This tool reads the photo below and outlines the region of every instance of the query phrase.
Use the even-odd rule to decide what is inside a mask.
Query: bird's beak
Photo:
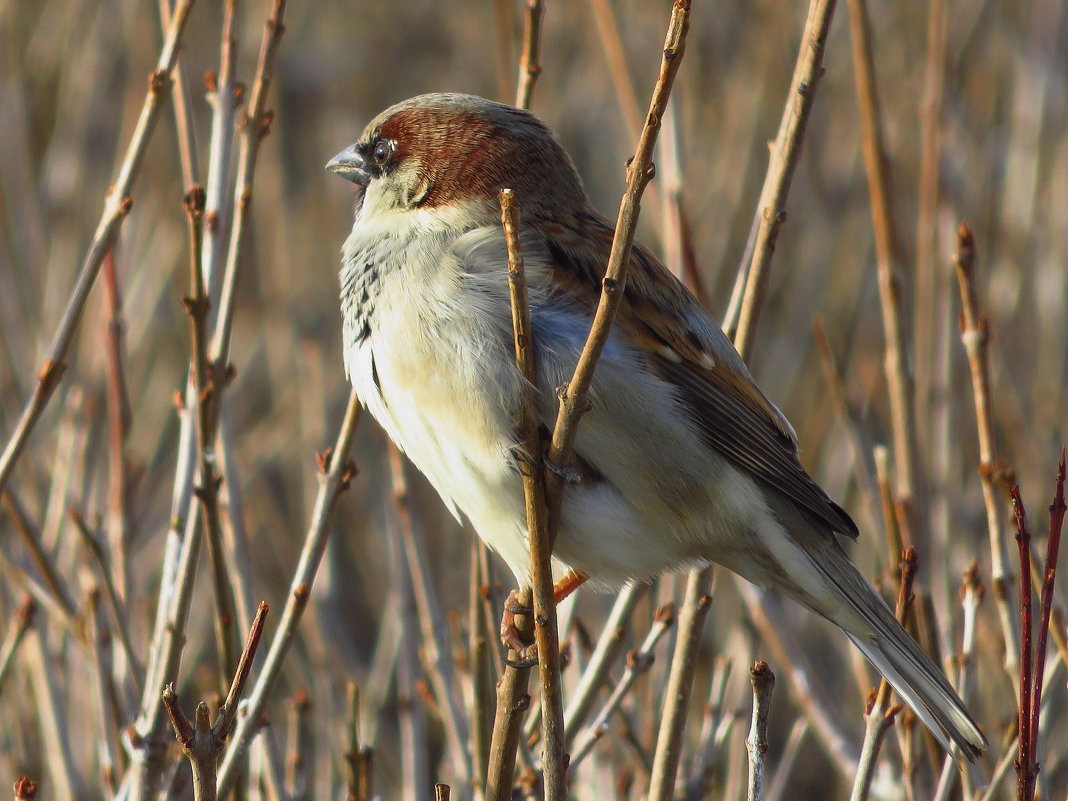
[[[326,169],[362,187],[367,187],[371,177],[364,159],[357,151],[355,144],[337,154],[325,165]]]

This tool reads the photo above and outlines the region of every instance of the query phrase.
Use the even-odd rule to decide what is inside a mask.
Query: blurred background
[[[872,2],[869,10],[901,266],[901,299],[916,382],[925,494],[921,574],[933,597],[943,651],[959,647],[959,575],[973,559],[988,583],[990,562],[971,384],[956,324],[960,300],[951,260],[961,219],[976,232],[978,291],[991,334],[990,363],[998,454],[1016,471],[1041,554],[1056,462],[1068,433],[1068,15],[1058,0],[946,0],[941,95],[930,93],[928,4]],[[318,487],[314,454],[332,444],[349,393],[342,366],[337,274],[340,246],[351,225],[352,187],[322,169],[384,107],[420,92],[461,91],[512,101],[525,4],[500,0],[380,2],[323,0],[289,7],[269,103],[276,117],[261,152],[248,241],[238,285],[232,360],[237,373],[224,398],[235,486],[226,488],[232,521],[251,542],[251,595],[281,610]],[[0,434],[6,442],[30,393],[139,110],[162,37],[156,4],[122,0],[0,1]],[[877,497],[871,494],[871,446],[891,443],[880,307],[845,4],[837,9],[801,160],[796,170],[751,367],[761,386],[798,429],[803,464],[862,526],[855,555],[866,574],[885,585],[890,561]],[[398,529],[383,435],[369,417],[361,421],[354,456],[361,472],[341,501],[311,604],[270,713],[273,749],[284,751],[288,696],[305,687],[313,707],[315,798],[343,795],[346,684],[362,685],[362,736],[375,746],[375,785],[384,798],[400,797],[405,759],[397,735],[401,709],[425,707],[431,779],[454,782],[433,697],[396,689],[397,586],[389,540]],[[640,237],[657,253],[666,252],[665,189],[678,182],[695,264],[711,312],[722,317],[742,258],[806,19],[804,3],[748,2],[696,3],[666,140],[677,147],[677,178],[662,168],[644,203]],[[129,532],[127,605],[135,651],[148,647],[171,508],[180,418],[174,402],[188,372],[188,241],[173,113],[160,117],[115,253],[130,407],[125,525]],[[768,767],[797,798],[845,797],[850,784],[797,700],[807,693],[831,698],[838,732],[859,752],[865,695],[875,679],[829,626],[790,606],[778,614],[804,646],[805,665],[780,663],[729,576],[720,573],[703,642],[683,774],[703,750],[702,721],[728,721],[707,761],[709,799],[736,792],[750,700],[746,665],[765,658],[778,675]],[[595,206],[614,219],[629,157],[658,67],[669,3],[547,2],[534,110],[556,130],[578,165]],[[11,480],[80,607],[94,577],[67,511],[115,527],[107,430],[108,312],[101,281],[89,302],[64,380]],[[56,721],[69,753],[62,769],[75,798],[104,798],[92,700],[79,689],[96,668],[42,609],[38,647],[21,647],[0,690],[0,778],[28,774],[53,783],[62,781],[49,762]],[[574,798],[642,797],[670,653],[670,638],[625,705],[627,723],[609,729],[573,787]],[[463,675],[473,535],[449,517],[425,483],[409,471],[415,516]],[[993,745],[973,778],[977,786],[989,780],[1013,730],[1014,699],[991,593],[979,611],[973,709]],[[180,63],[190,86],[203,181],[212,119],[202,76],[218,69],[222,2],[201,0],[193,10]],[[179,686],[186,704],[220,690],[208,574],[202,570]],[[10,629],[32,567],[7,505],[0,514],[0,627]],[[1060,799],[1068,782],[1063,671],[1050,689],[1044,788]],[[237,16],[238,79],[251,83],[268,2],[245,0]],[[567,636],[581,663],[586,641],[599,635],[611,598],[581,591]],[[823,319],[853,423],[837,414],[813,335],[814,319]],[[679,577],[655,585],[631,618],[627,648],[642,641],[654,606],[682,594]],[[898,745],[888,737],[875,795],[900,798]],[[935,195],[923,173],[923,131],[935,135]],[[496,580],[506,592],[512,576],[494,562]]]

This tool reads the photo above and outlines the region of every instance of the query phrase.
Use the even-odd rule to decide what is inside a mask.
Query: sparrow
[[[361,402],[429,481],[456,518],[466,517],[482,539],[505,560],[522,586],[529,583],[529,558],[516,427],[525,382],[515,363],[505,241],[500,220],[499,189],[511,187],[522,210],[520,240],[529,291],[539,419],[550,432],[558,409],[556,389],[570,379],[591,325],[613,240],[613,225],[591,207],[576,167],[554,133],[530,112],[470,95],[429,93],[395,104],[370,122],[357,142],[336,155],[325,167],[358,186],[354,225],[343,246],[340,278],[345,370]],[[645,247],[634,243],[622,302],[590,387],[591,408],[580,421],[552,559],[567,591],[588,578],[591,585],[609,589],[677,569],[716,563],[787,595],[839,626],[948,749],[951,743],[972,759],[986,747],[986,740],[943,674],[905,631],[847,554],[842,542],[859,536],[855,523],[809,476],[799,461],[796,432],[758,387],[742,359],[709,313]]]

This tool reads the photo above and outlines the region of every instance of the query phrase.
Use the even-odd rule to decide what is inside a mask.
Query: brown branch
[[[1032,719],[1030,725],[1030,752],[1037,764],[1039,721],[1046,656],[1047,640],[1049,631],[1060,542],[1067,507],[1065,501],[1064,488],[1066,477],[1065,453],[1063,450],[1056,477],[1054,498],[1049,508],[1050,519],[1041,593],[1040,617],[1035,650],[1032,708]]]
[[[909,346],[904,324],[898,242],[892,215],[888,165],[886,160],[875,79],[870,27],[865,0],[848,0],[853,62],[860,116],[864,163],[867,176],[875,239],[878,281],[885,341],[885,369],[893,435],[894,460],[897,480],[896,495],[906,511],[907,530],[902,532],[906,546],[912,545],[916,520],[926,520],[914,409],[913,377],[908,364]]]
[[[592,750],[594,745],[608,729],[610,719],[620,708],[621,703],[634,686],[638,678],[652,667],[655,656],[654,651],[660,641],[674,625],[676,616],[674,604],[669,603],[656,610],[654,614],[653,623],[641,645],[627,654],[625,669],[623,675],[597,715],[585,730],[582,736],[576,738],[574,751],[571,755],[570,766],[573,770]]]
[[[198,484],[193,490],[200,503],[202,524],[206,533],[214,588],[216,633],[223,677],[232,675],[237,665],[236,631],[231,581],[227,571],[222,542],[223,538],[219,507],[219,490],[222,480],[216,469],[217,462],[213,447],[218,416],[218,404],[228,377],[217,372],[208,360],[208,333],[210,305],[203,269],[205,196],[203,187],[193,186],[185,196],[190,242],[190,294],[182,299],[190,321],[190,375],[192,379],[198,471]]]
[[[541,690],[543,737],[542,769],[546,800],[566,798],[566,769],[563,709],[561,690],[559,636],[552,577],[552,537],[550,533],[546,495],[546,471],[543,464],[540,423],[537,412],[535,351],[526,281],[518,231],[520,212],[511,189],[503,189],[500,194],[503,228],[507,246],[509,286],[516,362],[524,381],[518,421],[520,442],[515,455],[523,481],[526,519],[531,560],[530,575],[533,595],[535,634]]]
[[[307,604],[310,591],[330,534],[330,521],[342,492],[347,489],[356,473],[356,467],[349,457],[360,413],[359,402],[353,391],[350,396],[335,446],[320,457],[320,487],[304,544],[291,582],[289,596],[259,676],[248,697],[246,713],[238,721],[218,776],[219,794],[225,797],[233,788],[244,753],[259,727],[260,718],[267,700],[280,674],[284,659],[296,634],[296,630]]]
[[[672,797],[682,746],[683,736],[703,625],[711,606],[712,567],[692,571],[688,575],[664,701],[664,708],[660,722],[647,801],[666,801]]]
[[[529,667],[523,667],[524,663],[517,661],[518,655],[510,650],[508,663],[497,689],[497,701],[489,752],[485,797],[486,801],[508,801],[512,796],[512,788],[517,749],[519,744],[522,717],[529,708],[531,699],[527,691]],[[532,601],[529,588],[520,591],[518,603],[528,607]],[[531,619],[528,615],[517,619],[517,624]],[[523,632],[521,626],[521,635],[532,636],[532,631]]]
[[[169,74],[176,60],[185,26],[194,0],[180,0],[172,17],[155,70],[149,76],[148,87],[140,115],[119,168],[119,173],[108,191],[98,225],[80,268],[76,281],[38,377],[37,383],[0,458],[0,495],[4,491],[13,468],[60,381],[66,366],[65,360],[78,328],[90,292],[102,265],[105,255],[112,249],[115,238],[132,205],[131,193],[170,84]]]
[[[979,472],[985,507],[991,556],[991,580],[1005,644],[1005,667],[1014,680],[1019,676],[1017,661],[1020,639],[1017,611],[1010,591],[1016,578],[1012,570],[1005,533],[1002,500],[998,491],[1010,469],[998,457],[994,427],[988,351],[989,329],[986,318],[981,315],[975,277],[977,254],[973,235],[967,224],[962,222],[957,230],[957,247],[953,262],[959,285],[962,304],[960,319],[961,339],[968,359],[975,405],[979,450]]]
[[[360,725],[360,697],[358,685],[350,682],[348,686],[348,747],[344,755],[347,767],[348,801],[373,801],[373,746],[361,744]]]
[[[423,642],[424,658],[445,729],[450,753],[463,782],[468,785],[473,779],[474,770],[468,747],[469,735],[453,667],[451,649],[447,639],[448,626],[443,614],[439,600],[433,590],[431,569],[427,562],[427,548],[423,545],[422,532],[416,528],[411,511],[404,466],[404,458],[396,445],[390,445],[388,453],[394,504],[414,596],[418,610],[418,620]]]
[[[1027,526],[1025,509],[1017,486],[1012,486],[1011,493],[1021,571],[1020,590],[1020,627],[1021,633],[1019,671],[1018,732],[1019,746],[1016,768],[1018,801],[1031,801],[1037,770],[1034,753],[1031,749],[1031,705],[1033,700],[1031,691],[1032,669],[1032,593],[1030,563],[1030,534]]]
[[[134,535],[130,510],[130,489],[129,466],[126,449],[132,418],[126,370],[125,322],[123,316],[123,302],[115,262],[115,250],[113,247],[105,257],[103,268],[107,323],[105,345],[107,360],[106,383],[107,388],[106,397],[108,428],[108,507],[111,559],[115,585],[121,588],[121,597],[126,598],[129,592],[129,577],[125,554]]]
[[[765,759],[768,748],[768,739],[767,730],[771,699],[775,683],[775,676],[766,662],[757,660],[750,668],[749,672],[753,693],[753,707],[750,730],[746,743],[749,759],[748,790],[747,797],[749,801],[761,801],[764,796]]]
[[[143,674],[143,669],[134,649],[130,632],[126,607],[115,585],[115,574],[100,541],[89,527],[80,511],[71,509],[69,515],[89,552],[104,590],[119,636],[124,658],[127,662],[127,674],[137,693],[142,691],[141,683]]]
[[[835,6],[835,0],[812,0],[777,136],[771,148],[771,158],[753,223],[756,232],[751,253],[746,252],[737,279],[743,282],[744,289],[736,316],[729,309],[725,329],[743,358],[748,360],[751,356],[760,312],[764,304],[771,262],[779,232],[786,219],[786,202],[795,168],[799,161],[805,129],[815,101],[816,90],[823,73],[823,54]]]
[[[865,734],[858,771],[851,794],[851,801],[863,801],[868,798],[874,772],[882,742],[901,709],[901,705],[891,706],[892,687],[884,677],[880,682],[878,689],[872,692],[865,715],[866,719]],[[904,626],[914,599],[913,586],[917,565],[917,555],[914,548],[906,546],[901,553],[899,590],[895,610],[898,621]]]
[[[634,155],[627,165],[627,188],[620,207],[600,298],[591,328],[571,381],[560,390],[560,402],[549,453],[550,462],[560,467],[567,466],[581,416],[589,407],[589,391],[597,361],[607,341],[614,316],[623,298],[630,253],[635,234],[642,193],[654,174],[652,155],[665,107],[685,50],[685,40],[689,24],[690,0],[674,0],[658,78],[654,88],[645,124]],[[554,473],[549,476],[549,504],[551,521],[558,519],[563,487],[561,479]]]
[[[523,44],[520,60],[515,103],[516,107],[529,110],[532,106],[533,94],[536,82],[542,70],[539,59],[543,13],[544,9],[541,0],[527,0],[527,11],[525,16]]]
[[[236,715],[237,706],[252,665],[262,634],[265,617],[269,609],[266,603],[261,603],[247,638],[225,702],[219,711],[214,726],[210,722],[209,706],[203,701],[198,704],[194,722],[189,721],[180,710],[178,698],[171,683],[162,692],[162,700],[172,724],[177,739],[192,768],[194,798],[198,801],[214,801],[217,797],[217,772],[218,760]]]

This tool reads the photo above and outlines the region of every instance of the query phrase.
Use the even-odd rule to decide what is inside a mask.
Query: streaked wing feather
[[[615,326],[616,336],[623,336],[646,355],[650,371],[678,388],[678,397],[690,412],[705,442],[743,470],[795,501],[800,507],[838,533],[856,539],[859,531],[850,516],[827,496],[800,464],[792,428],[774,405],[755,386],[741,362],[725,337],[714,343],[706,332],[719,329],[685,288],[652,254],[635,244],[624,295]],[[548,226],[546,241],[554,265],[552,281],[573,299],[591,307],[596,305],[609,254],[613,232],[609,223],[592,212],[579,217],[570,231],[554,231]],[[566,249],[561,243],[584,243],[580,249]],[[692,324],[696,319],[708,324],[699,332]]]

